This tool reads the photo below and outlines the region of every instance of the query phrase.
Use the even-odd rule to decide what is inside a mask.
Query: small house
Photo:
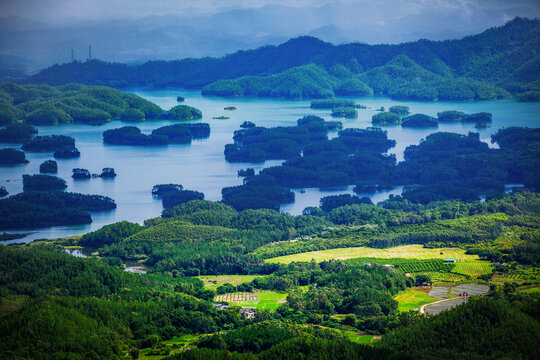
[[[243,315],[248,319],[254,319],[255,317],[255,311],[252,309],[241,309],[240,312]]]
[[[448,258],[444,259],[444,262],[447,263],[454,263],[456,262],[455,259],[451,258]]]

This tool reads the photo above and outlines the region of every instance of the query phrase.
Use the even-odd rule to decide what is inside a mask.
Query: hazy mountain
[[[240,51],[218,58],[187,59],[171,61],[150,61],[137,66],[99,61],[75,62],[52,66],[29,78],[28,82],[59,84],[73,82],[119,86],[134,86],[143,85],[203,88],[203,94],[230,96],[242,95],[300,97],[331,97],[339,93],[379,93],[398,98],[409,98],[423,100],[451,99],[464,100],[497,98],[509,96],[509,92],[516,93],[540,89],[538,67],[540,59],[536,52],[540,44],[540,20],[517,18],[500,27],[491,28],[479,34],[456,40],[436,41],[426,40],[390,45],[373,45],[358,43],[350,43],[337,46],[313,37],[304,36],[292,39],[277,46],[266,46],[247,51]]]
[[[149,16],[137,19],[125,18],[94,21],[72,19],[68,22],[47,23],[12,17],[0,19],[0,56],[15,56],[29,59],[28,70],[35,70],[56,63],[71,62],[71,48],[76,60],[88,59],[88,46],[92,45],[92,56],[101,60],[134,63],[160,59],[169,60],[190,57],[220,56],[241,49],[251,49],[266,45],[276,45],[296,36],[309,35],[337,44],[346,42],[385,43],[392,44],[416,40],[422,38],[437,40],[460,37],[479,32],[491,26],[501,25],[515,15],[533,17],[540,13],[537,7],[522,5],[487,10],[474,2],[467,6],[423,7],[411,12],[412,5],[388,2],[358,4],[354,2],[333,2],[319,6],[298,6],[268,5],[257,8],[227,8],[210,15],[191,16],[190,14]]]

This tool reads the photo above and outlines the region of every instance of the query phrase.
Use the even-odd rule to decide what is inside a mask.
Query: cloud
[[[0,5],[0,13],[4,16],[17,16],[50,23],[67,21],[116,19],[125,18],[141,18],[149,16],[175,15],[186,16],[208,15],[231,9],[259,8],[268,5],[277,5],[299,7],[319,7],[329,3],[334,8],[355,9],[364,21],[368,15],[374,23],[390,18],[400,18],[410,15],[448,12],[453,13],[459,12],[463,17],[471,19],[477,11],[497,12],[503,17],[506,10],[519,8],[526,9],[530,16],[538,16],[540,12],[540,2],[536,0],[412,0],[344,0],[338,1],[318,0],[167,0],[12,0],[1,0]],[[354,17],[356,14],[345,11],[342,17]]]

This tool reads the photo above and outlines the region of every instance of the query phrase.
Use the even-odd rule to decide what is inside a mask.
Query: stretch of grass
[[[163,353],[159,355],[154,352],[152,348],[140,349],[139,360],[156,360],[161,359],[167,356],[172,355],[185,350],[193,346],[194,343],[202,337],[207,336],[206,334],[201,334],[197,335],[185,334],[187,335],[177,336],[172,338],[172,339],[161,342],[164,347],[161,349],[164,349]]]
[[[212,290],[216,290],[220,286],[225,285],[223,284],[229,283],[236,286],[243,283],[247,283],[251,282],[254,278],[262,276],[246,275],[210,275],[206,276],[198,276],[199,279],[203,281],[205,287]]]
[[[358,343],[361,344],[369,344],[373,343],[376,337],[377,336],[371,335],[363,335],[353,331],[342,331],[342,334],[346,337],[352,342]]]
[[[348,330],[344,330],[323,326],[319,327],[330,330],[338,333],[348,338],[352,342],[363,344],[371,344],[380,341],[380,336],[362,334],[355,331]],[[339,317],[337,316],[331,316],[334,317]]]
[[[393,298],[398,302],[398,311],[407,311],[417,309],[422,305],[437,301],[439,299],[432,297],[421,291],[413,289],[408,289],[408,290],[397,295]]]
[[[344,260],[356,258],[371,258],[390,259],[394,258],[413,259],[437,259],[454,258],[457,263],[467,261],[478,260],[478,255],[466,255],[465,250],[457,248],[438,248],[434,249],[424,248],[420,245],[407,245],[383,249],[366,247],[342,248],[328,250],[309,252],[278,257],[265,260],[266,262],[288,264],[295,261],[303,261],[308,262],[314,259],[318,262],[333,259]]]

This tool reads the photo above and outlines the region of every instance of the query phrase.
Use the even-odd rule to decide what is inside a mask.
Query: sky
[[[212,14],[232,8],[257,8],[267,5],[282,5],[298,7],[304,7],[309,6],[318,7],[327,3],[334,3],[338,1],[324,0],[0,0],[0,11],[2,17],[15,16],[51,23],[78,20],[97,20],[127,18],[139,18],[153,15],[158,16],[172,14],[186,16]],[[379,21],[390,18],[399,18],[409,15],[426,13],[426,22],[430,13],[452,13],[459,12],[465,17],[481,9],[498,17],[507,12],[509,18],[513,17],[516,8],[524,16],[535,17],[540,15],[540,0],[388,0],[342,0],[338,2],[349,5],[357,5],[364,18],[375,18]]]

